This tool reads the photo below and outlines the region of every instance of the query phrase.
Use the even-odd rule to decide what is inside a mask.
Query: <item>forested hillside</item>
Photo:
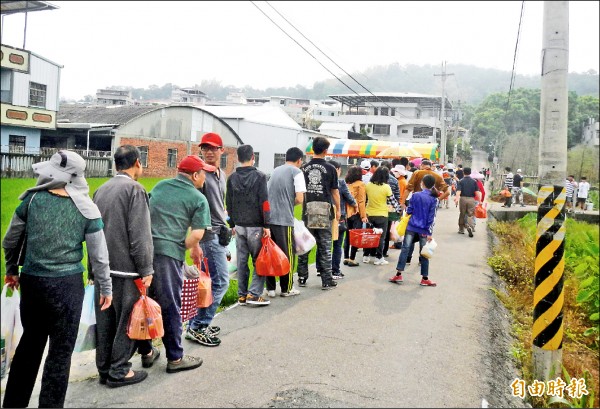
[[[329,94],[353,93],[335,78],[315,82],[311,89],[303,86],[258,89],[252,88],[251,84],[244,86],[240,84],[223,84],[219,79],[205,79],[199,78],[197,84],[179,84],[176,77],[173,83],[164,84],[163,86],[151,85],[147,88],[136,88],[113,84],[107,88],[119,88],[132,89],[135,100],[169,99],[173,88],[197,86],[213,100],[224,100],[230,91],[243,91],[247,97],[258,97],[280,95],[302,98],[325,99]],[[397,63],[384,66],[376,66],[359,73],[351,73],[354,78],[372,92],[409,92],[431,94],[441,94],[441,79],[433,75],[441,73],[441,65],[401,65]],[[446,95],[451,100],[475,105],[480,103],[490,94],[508,92],[512,72],[493,69],[480,68],[471,65],[447,64],[447,73],[454,73],[446,80]],[[599,93],[599,76],[597,72],[592,71],[584,73],[569,73],[568,89],[580,96],[588,95],[598,97]],[[518,68],[513,88],[540,89],[541,77],[518,75]],[[363,88],[346,75],[339,78],[358,92],[366,92]],[[324,77],[329,76],[324,72]]]

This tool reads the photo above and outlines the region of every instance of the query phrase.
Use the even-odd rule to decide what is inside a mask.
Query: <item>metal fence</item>
[[[32,178],[36,177],[33,172],[32,164],[48,160],[53,155],[49,153],[42,154],[0,153],[0,176],[3,178]],[[85,177],[110,177],[112,174],[112,159],[109,157],[103,158],[82,156],[86,162]]]

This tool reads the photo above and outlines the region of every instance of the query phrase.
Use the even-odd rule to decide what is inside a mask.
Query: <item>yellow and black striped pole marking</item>
[[[563,309],[564,299],[563,284],[565,224],[565,210],[566,188],[562,186],[542,185],[539,189],[537,200],[538,208],[536,242],[536,251],[534,285],[534,303],[532,336],[534,345],[545,350],[556,350],[562,348],[563,332]]]

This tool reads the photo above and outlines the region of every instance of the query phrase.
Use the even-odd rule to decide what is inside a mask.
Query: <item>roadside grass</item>
[[[20,203],[19,196],[22,192],[36,184],[36,178],[30,178],[18,179],[14,178],[0,178],[1,202],[1,229],[2,239],[5,235],[8,227],[15,210]],[[227,292],[223,298],[220,306],[219,311],[228,306],[236,303],[238,298],[237,293],[238,288],[236,279],[232,279]],[[86,178],[90,188],[90,197],[92,197],[97,188],[110,179],[108,178]],[[162,178],[148,178],[142,177],[139,181],[146,189],[149,193]],[[4,249],[0,253],[0,281],[4,286],[4,279],[6,272]],[[309,264],[314,263],[316,250],[314,248],[309,255]],[[301,206],[296,206],[295,211],[295,217],[300,219],[301,213]],[[84,267],[84,282],[87,282],[87,263],[83,263]],[[193,264],[187,251],[186,256],[186,264]],[[88,258],[84,242],[84,260]],[[250,271],[254,270],[251,262],[249,262]],[[297,259],[294,265],[297,266]]]
[[[541,397],[528,397],[530,403],[535,407],[578,407],[584,402],[587,407],[598,407],[599,383],[598,312],[598,226],[567,219],[567,235],[565,241],[565,252],[563,324],[564,328],[562,362],[566,374],[573,378],[587,378],[587,390],[594,399],[582,400],[578,402],[566,395],[564,401],[551,402],[548,395]],[[521,368],[524,379],[529,386],[534,380],[532,357],[532,342],[531,337],[534,283],[533,285],[536,233],[536,214],[532,213],[516,222],[493,222],[488,225],[499,240],[487,262],[506,284],[507,294],[495,289],[494,293],[512,313],[515,342],[511,350],[517,364]]]

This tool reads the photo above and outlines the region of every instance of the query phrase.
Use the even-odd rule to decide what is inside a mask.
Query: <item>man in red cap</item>
[[[172,373],[197,368],[203,363],[201,358],[184,355],[181,339],[182,323],[180,312],[186,248],[190,250],[190,257],[199,264],[202,254],[199,244],[205,232],[211,225],[209,207],[206,197],[198,190],[205,184],[206,172],[213,172],[217,169],[196,156],[188,155],[178,164],[178,175],[174,178],[160,181],[149,194],[149,202],[154,253],[153,267],[155,274],[149,294],[160,304],[165,332],[162,339],[168,361],[167,372]],[[189,227],[192,231],[187,234]]]
[[[212,347],[220,345],[221,340],[217,336],[220,332],[220,327],[210,325],[222,300],[229,286],[229,274],[227,258],[227,246],[231,238],[231,230],[228,225],[224,204],[226,187],[226,173],[220,168],[221,158],[224,152],[223,141],[218,134],[211,132],[204,134],[199,144],[203,159],[216,170],[206,174],[206,180],[201,190],[208,201],[210,212],[211,226],[206,232],[200,244],[203,254],[207,258],[211,280],[211,286],[213,297],[213,302],[209,307],[199,308],[196,316],[190,320],[185,338],[197,342],[202,345]]]

